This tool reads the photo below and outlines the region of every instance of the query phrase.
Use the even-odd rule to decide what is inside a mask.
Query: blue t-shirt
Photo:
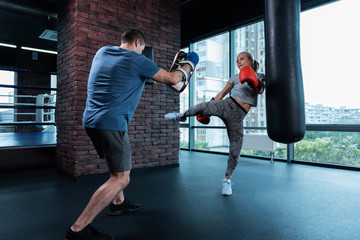
[[[128,131],[128,126],[135,111],[145,85],[145,79],[153,77],[160,69],[155,63],[141,54],[115,46],[105,46],[98,50],[93,60],[88,81],[88,88],[86,106],[83,116],[83,126],[86,128],[93,128],[114,131]]]

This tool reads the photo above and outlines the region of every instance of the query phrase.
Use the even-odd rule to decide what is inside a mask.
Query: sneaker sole
[[[224,196],[228,196],[232,195],[232,193],[228,194],[224,193],[221,194]]]

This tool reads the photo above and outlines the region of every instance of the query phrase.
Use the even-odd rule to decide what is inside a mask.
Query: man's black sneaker
[[[65,238],[67,240],[112,240],[116,239],[116,237],[101,232],[96,229],[89,224],[88,226],[87,226],[82,230],[78,232],[75,232],[71,230],[71,228],[68,229],[66,233]]]
[[[129,213],[137,211],[141,209],[141,206],[138,204],[130,202],[128,199],[125,199],[122,204],[116,205],[112,203],[111,202],[109,210],[109,215],[115,216],[118,215]]]

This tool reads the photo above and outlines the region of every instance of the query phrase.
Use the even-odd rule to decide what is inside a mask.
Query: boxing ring
[[[0,149],[10,149],[19,148],[50,147],[56,147],[56,133],[54,132],[26,132],[24,133],[0,133]]]
[[[54,165],[55,154],[56,150],[56,137],[55,116],[56,94],[19,95],[1,95],[0,97],[5,97],[11,100],[0,104],[2,111],[0,113],[0,171],[33,167],[37,167]]]

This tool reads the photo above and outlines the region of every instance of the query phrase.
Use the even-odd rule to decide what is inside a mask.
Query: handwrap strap
[[[188,72],[181,67],[178,68],[173,70],[176,71],[180,71],[182,73],[183,77],[183,82],[186,82],[187,81],[189,76]]]
[[[192,61],[188,60],[182,60],[184,61],[179,61],[179,64],[184,65],[186,64],[190,66],[192,72],[195,68],[194,63]]]

